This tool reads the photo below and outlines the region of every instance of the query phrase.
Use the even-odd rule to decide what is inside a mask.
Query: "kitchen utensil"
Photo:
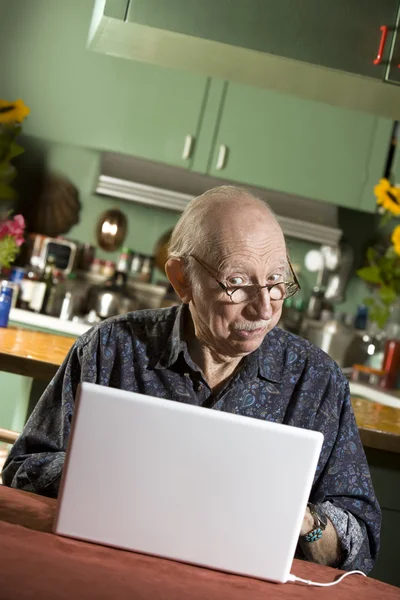
[[[128,225],[126,216],[118,209],[110,209],[101,214],[98,220],[96,230],[96,237],[98,245],[104,250],[111,252],[116,250],[121,247],[125,239],[127,233]]]
[[[86,311],[87,312],[94,310],[99,317],[104,319],[138,309],[138,302],[131,292],[129,292],[126,286],[126,275],[122,273],[116,272],[113,277],[107,280],[104,284],[92,286],[89,290]]]
[[[341,366],[345,367],[350,365],[345,364],[345,359],[346,351],[353,339],[355,335],[354,329],[346,326],[336,318],[325,322],[317,320],[305,319],[303,323],[302,334],[305,338],[316,345],[324,351]]]

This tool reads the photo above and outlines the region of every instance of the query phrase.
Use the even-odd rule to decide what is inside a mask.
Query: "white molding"
[[[193,196],[150,186],[112,177],[105,175],[100,175],[96,188],[96,193],[139,203],[151,206],[154,206],[182,212],[193,197]],[[300,220],[277,215],[285,236],[327,245],[337,245],[341,239],[342,233],[340,229],[325,226],[307,221]]]

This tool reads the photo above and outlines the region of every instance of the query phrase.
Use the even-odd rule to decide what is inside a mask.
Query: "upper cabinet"
[[[245,0],[168,0],[105,0],[97,0],[88,46],[98,51],[192,71],[235,82],[249,84],[395,119],[400,117],[400,87],[387,83],[399,83],[400,61],[395,51],[400,42],[397,32],[399,0]]]
[[[382,177],[391,128],[391,121],[374,116],[304,100],[274,92],[237,84],[228,83],[224,89],[223,100],[207,172],[214,176],[323,201],[341,206],[366,210],[374,210],[373,185]]]
[[[193,140],[196,136],[209,80],[206,76],[102,55],[87,50],[86,42],[92,15],[93,3],[89,1],[73,0],[61,2],[14,0],[10,3],[3,0],[0,5],[0,37],[5,56],[12,57],[12,67],[1,72],[1,96],[7,98],[22,97],[32,111],[23,128],[24,133],[50,141],[135,155],[181,167],[190,166]]]
[[[244,48],[356,74],[383,79],[385,66],[389,57],[389,48],[397,16],[398,0],[245,0],[201,0],[150,0],[130,0],[124,17],[126,21]],[[381,61],[375,63],[383,33],[385,37]],[[387,32],[380,29],[384,25],[388,26]]]

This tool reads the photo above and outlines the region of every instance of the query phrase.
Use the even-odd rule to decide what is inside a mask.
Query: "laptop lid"
[[[79,386],[54,526],[54,533],[239,574],[280,582],[287,581],[323,440],[321,433],[96,385],[85,382]]]

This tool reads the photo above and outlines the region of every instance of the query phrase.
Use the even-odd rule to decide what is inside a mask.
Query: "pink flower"
[[[13,237],[17,246],[21,246],[25,240],[23,235],[25,227],[25,222],[24,218],[20,213],[12,219],[0,221],[0,240],[7,236]]]

